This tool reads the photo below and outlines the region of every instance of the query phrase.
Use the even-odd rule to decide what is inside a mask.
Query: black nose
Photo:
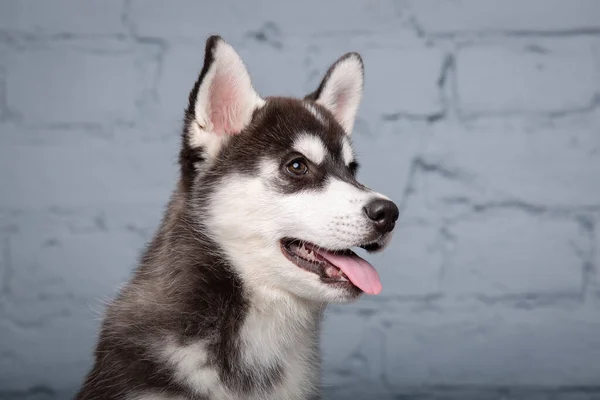
[[[381,233],[386,233],[392,231],[399,216],[399,208],[391,201],[383,199],[377,199],[372,201],[364,207],[365,214],[373,221],[376,230]]]

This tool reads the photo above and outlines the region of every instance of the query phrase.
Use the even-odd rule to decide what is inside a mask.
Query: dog
[[[370,252],[383,250],[389,242],[400,212],[392,200],[361,185],[356,178],[358,167],[350,137],[363,90],[363,63],[359,53],[346,53],[331,66],[316,91],[303,98],[260,97],[254,89],[246,67],[234,48],[217,35],[206,41],[204,66],[191,92],[185,113],[180,154],[180,177],[157,232],[146,249],[131,280],[107,309],[95,353],[95,362],[75,399],[172,400],[176,399],[217,400],[250,399],[263,400],[320,399],[319,331],[324,309],[329,302],[342,303],[358,299],[363,293],[377,294],[382,290],[379,276],[374,267],[349,249],[360,246]]]

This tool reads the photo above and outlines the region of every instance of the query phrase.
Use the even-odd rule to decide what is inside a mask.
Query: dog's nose
[[[366,214],[374,223],[375,229],[380,233],[386,233],[392,231],[399,216],[399,210],[395,203],[391,201],[383,199],[377,199],[372,201],[363,208]]]

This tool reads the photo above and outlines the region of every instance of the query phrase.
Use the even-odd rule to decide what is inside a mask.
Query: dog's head
[[[358,165],[353,152],[350,136],[363,89],[363,63],[358,53],[348,53],[332,65],[317,90],[303,99],[281,98],[261,98],[254,90],[247,70],[234,48],[215,35],[207,40],[204,67],[190,95],[185,124],[181,154],[182,184],[188,196],[188,203],[193,210],[194,220],[220,247],[243,280],[256,290],[285,291],[307,299],[319,301],[350,301],[364,292],[374,294],[382,290],[378,275],[370,264],[350,251],[351,247],[361,247],[369,251],[381,251],[388,243],[398,216],[398,207],[386,197],[372,191],[358,182],[356,176]]]

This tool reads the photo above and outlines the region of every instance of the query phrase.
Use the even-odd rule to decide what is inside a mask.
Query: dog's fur
[[[339,59],[330,69],[318,89],[303,99],[259,97],[241,60],[231,46],[215,35],[207,40],[204,66],[191,92],[185,118],[180,156],[181,177],[158,231],[145,252],[132,279],[107,310],[96,351],[94,365],[76,399],[80,400],[115,399],[134,400],[199,399],[319,399],[320,364],[318,341],[320,323],[326,303],[355,300],[362,292],[352,284],[330,285],[321,276],[298,267],[283,255],[280,239],[294,237],[334,251],[369,243],[374,251],[385,247],[392,232],[375,233],[363,209],[370,200],[385,198],[355,181],[356,164],[349,137],[362,93],[363,77],[362,59],[354,52]],[[300,179],[285,173],[291,154],[306,158],[311,171]]]

